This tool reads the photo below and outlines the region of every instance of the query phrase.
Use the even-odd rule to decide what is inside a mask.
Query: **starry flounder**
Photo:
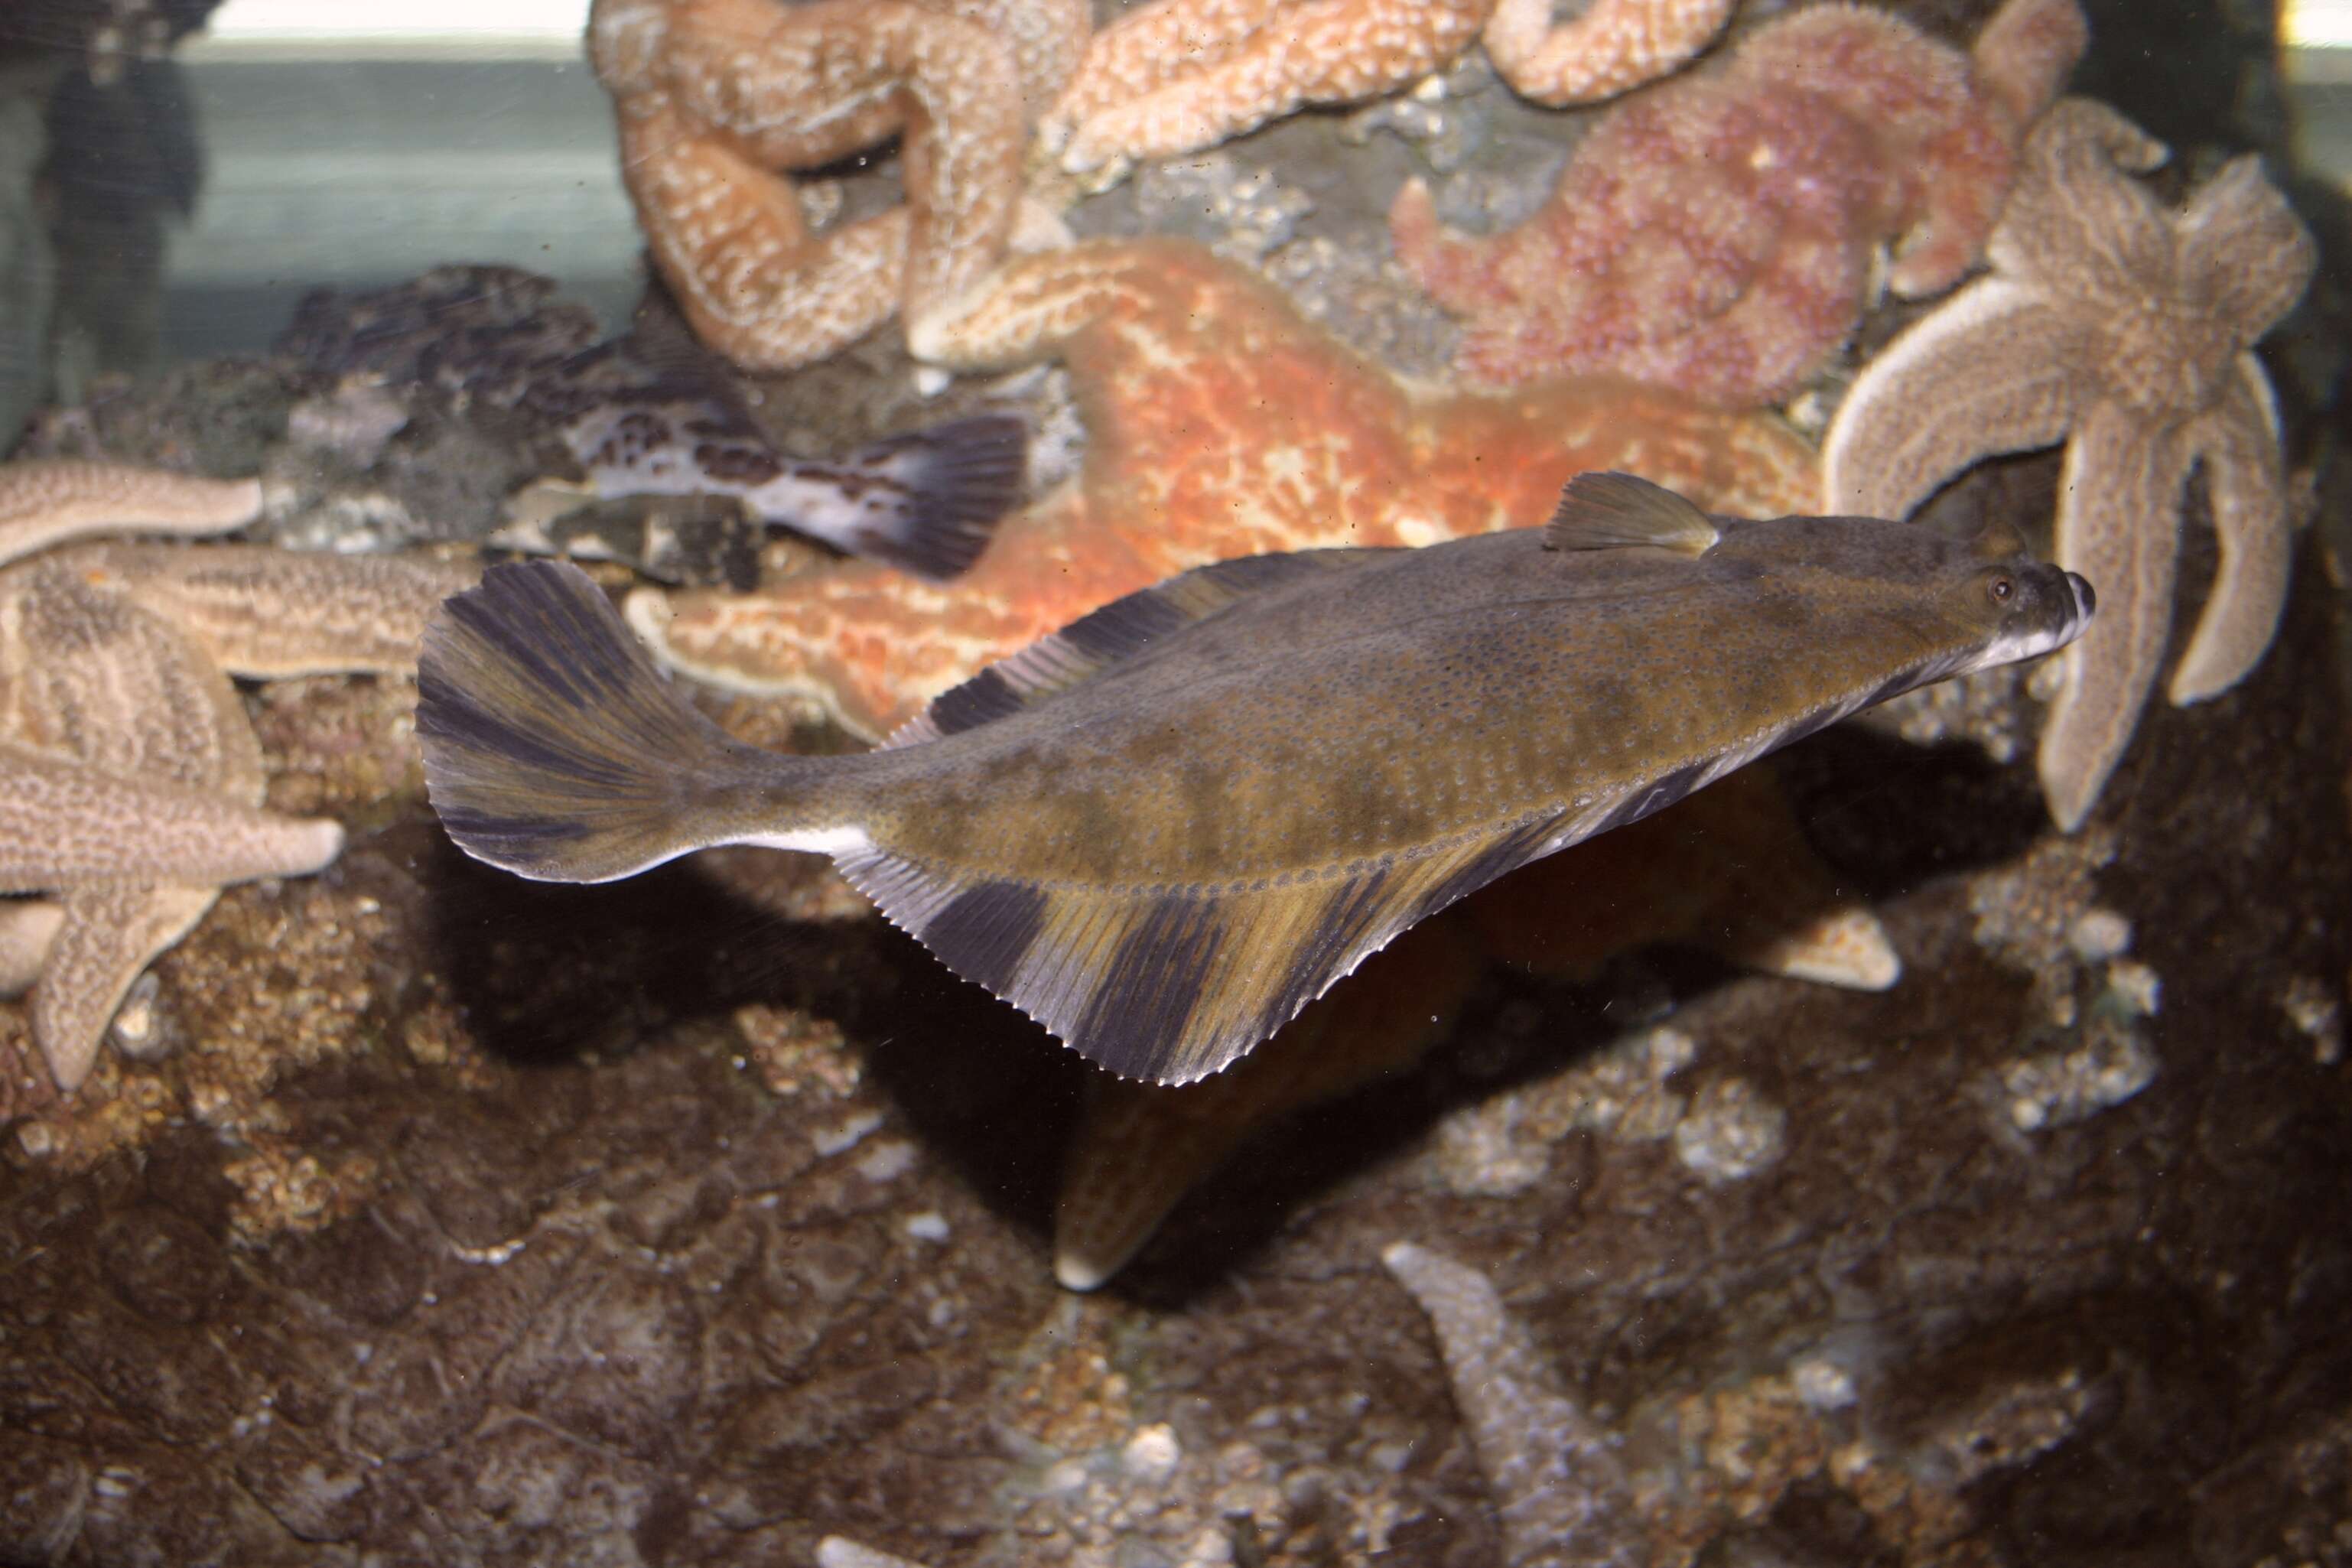
[[[782,757],[734,742],[674,693],[589,579],[558,563],[504,567],[445,606],[424,639],[419,720],[432,797],[451,837],[476,857],[538,879],[610,880],[701,847],[740,842],[831,854],[849,879],[954,970],[1024,1010],[1094,1062],[1128,1077],[1182,1083],[1222,1069],[1404,929],[1520,865],[1657,810],[1763,753],[1871,704],[1937,679],[2053,650],[2080,634],[2093,605],[2084,580],[1993,546],[1869,518],[1717,519],[1626,475],[1585,475],[1570,483],[1551,525],[1410,550],[1333,550],[1244,558],[1198,569],[1110,604],[945,694],[877,752],[852,757]]]

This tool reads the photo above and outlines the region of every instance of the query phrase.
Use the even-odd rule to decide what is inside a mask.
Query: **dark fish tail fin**
[[[849,471],[874,473],[892,480],[891,488],[867,499],[888,503],[863,512],[847,546],[852,552],[927,579],[950,580],[969,569],[989,544],[998,524],[1022,497],[1026,464],[1026,426],[1019,417],[1003,415],[982,415],[944,422],[877,442],[859,450],[841,465]]]
[[[491,567],[480,585],[446,600],[425,629],[420,656],[418,726],[430,798],[452,839],[476,858],[533,879],[586,882],[615,879],[719,839],[730,796],[779,779],[794,760],[767,756],[731,740],[674,689],[591,578],[568,563],[541,561]]]

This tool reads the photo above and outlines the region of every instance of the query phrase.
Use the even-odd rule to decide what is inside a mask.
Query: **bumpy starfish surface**
[[[0,993],[33,988],[32,1031],[61,1089],[76,1089],[90,1069],[108,1022],[139,973],[201,919],[227,882],[318,870],[340,852],[342,830],[331,821],[286,817],[261,809],[265,781],[260,746],[228,677],[406,669],[431,607],[472,579],[467,569],[397,560],[296,554],[261,547],[97,545],[51,552],[0,573],[0,890],[48,895],[0,907]]]
[[[592,61],[616,104],[625,178],[655,261],[704,342],[749,369],[781,370],[825,357],[904,307],[910,315],[965,287],[1003,252],[1014,223],[1026,124],[1066,81],[1090,28],[1087,0],[827,0],[785,6],[770,0],[595,0],[588,30]],[[882,143],[901,137],[905,205],[820,235],[812,231],[789,172],[816,168]]]
[[[1306,105],[1355,101],[1400,89],[1448,65],[1477,35],[1499,74],[1522,96],[1554,107],[1597,101],[1667,73],[1691,59],[1722,29],[1738,0],[1594,0],[1580,16],[1555,24],[1551,0],[1160,0],[1127,14],[1095,36],[1074,80],[1040,127],[1041,140],[1069,172],[1115,178],[1132,162],[1202,150]]]
[[[1382,1262],[1428,1316],[1480,1469],[1487,1480],[1504,1542],[1506,1568],[1632,1568],[1648,1561],[1641,1519],[1612,1436],[1577,1404],[1559,1392],[1540,1352],[1524,1328],[1512,1318],[1492,1283],[1479,1271],[1414,1243],[1400,1240],[1382,1249]]]
[[[13,561],[68,541],[98,534],[142,531],[184,535],[223,532],[254,521],[262,508],[261,486],[257,479],[226,480],[99,460],[65,458],[23,460],[0,466],[0,563]]]
[[[921,356],[960,368],[1002,367],[1056,356],[1067,366],[1087,439],[1079,479],[1006,520],[975,569],[950,585],[931,584],[853,562],[812,570],[751,595],[640,592],[629,600],[630,617],[669,666],[723,687],[802,698],[863,736],[884,734],[935,695],[1096,606],[1195,565],[1250,553],[1340,545],[1412,545],[1541,521],[1573,473],[1611,468],[1641,473],[1721,510],[1771,516],[1811,506],[1819,484],[1812,450],[1776,418],[1706,411],[1675,395],[1601,380],[1560,382],[1491,397],[1412,388],[1303,319],[1285,294],[1257,275],[1184,241],[1101,241],[1013,258],[972,295],[914,327],[909,340]]]
[[[2089,631],[2063,656],[2063,682],[2045,721],[2038,759],[2052,815],[2067,830],[2081,826],[2127,745],[2168,642],[2185,480],[2200,462],[2222,555],[2213,591],[2169,686],[2177,706],[2224,692],[2259,663],[2274,632],[2287,585],[2292,530],[2273,395],[2252,347],[2299,300],[2316,265],[2314,241],[2251,155],[2234,160],[2168,213],[2129,172],[2154,168],[2165,150],[2113,110],[2085,99],[2055,107],[2030,142],[2024,170],[1991,240],[1991,270],[1896,340],[1853,385],[1830,432],[1825,476],[1829,509],[1900,517],[1948,477],[1983,456],[2068,442],[2055,537],[2058,560],[2095,585],[2100,610]]]
[[[1792,393],[1849,335],[1864,302],[1877,248],[1896,242],[1890,286],[1906,297],[1948,289],[1974,260],[2000,205],[2024,132],[2082,51],[2086,29],[2075,0],[2007,0],[1967,57],[1891,15],[1838,3],[1805,7],[1755,30],[1721,66],[1614,107],[1578,146],[1544,209],[1516,229],[1482,238],[1444,230],[1427,186],[1409,181],[1391,211],[1397,256],[1438,303],[1467,321],[1456,369],[1470,383],[1501,386],[1562,374],[1618,374],[1727,406],[1756,406]]]
[[[1055,1226],[1055,1275],[1067,1289],[1091,1289],[1105,1282],[1141,1247],[1186,1193],[1247,1141],[1281,1118],[1407,1068],[1438,1040],[1476,979],[1481,953],[1551,975],[1587,979],[1614,955],[1659,942],[1691,942],[1756,970],[1858,989],[1886,989],[1902,968],[1883,926],[1865,905],[1843,894],[1810,849],[1767,764],[1737,773],[1673,807],[1524,868],[1405,935],[1239,1063],[1199,1083],[1171,1088],[1096,1074],[1063,1172]]]
[[[1040,128],[1041,141],[1071,172],[1117,172],[1129,162],[1203,149],[1307,104],[1351,101],[1391,91],[1434,70],[1459,54],[1485,22],[1495,0],[1161,0],[1124,16],[1093,37],[1077,75]]]
[[[1672,72],[1695,57],[1723,29],[1738,0],[1593,0],[1579,16],[1555,25],[1553,0],[1498,0],[1480,37],[1497,72],[1521,95],[1553,107],[1595,102]]]

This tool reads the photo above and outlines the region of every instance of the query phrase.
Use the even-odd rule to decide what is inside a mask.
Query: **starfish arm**
[[[1647,1562],[1646,1546],[1623,1469],[1609,1435],[1574,1402],[1553,1391],[1551,1379],[1530,1336],[1509,1314],[1495,1288],[1481,1272],[1412,1242],[1398,1241],[1382,1249],[1382,1262],[1428,1316],[1480,1470],[1486,1476],[1505,1541],[1505,1563],[1516,1568],[1554,1563],[1612,1565]]]
[[[12,740],[115,776],[193,787],[250,807],[261,804],[265,784],[263,755],[236,688],[185,630],[112,590],[102,563],[114,546],[88,546],[51,553],[0,577],[0,666],[14,667],[4,721]],[[201,552],[169,546],[158,547],[175,559],[196,559]]]
[[[698,135],[668,111],[633,113],[624,109],[621,124],[622,170],[651,255],[701,340],[736,363],[753,370],[783,370],[828,356],[877,326],[898,308],[905,269],[909,215],[899,208],[813,237],[792,184],[716,142]]]
[[[412,673],[424,626],[441,602],[478,580],[479,565],[413,557],[354,556],[262,547],[223,546],[200,552],[129,544],[90,552],[89,568],[121,595],[185,631],[223,670],[248,679],[275,679],[331,673]]]
[[[1737,0],[1596,0],[1575,19],[1554,25],[1551,0],[1499,0],[1481,36],[1487,53],[1499,74],[1519,95],[1556,108],[1603,100],[1674,71],[1697,55],[1723,29]]]
[[[31,555],[63,542],[99,533],[141,531],[185,535],[213,534],[238,527],[260,515],[262,490],[257,479],[221,480],[99,461],[70,459],[31,459],[0,466],[0,563]]]
[[[1092,36],[1076,75],[1040,126],[1038,133],[1049,151],[1059,153],[1080,125],[1097,115],[1227,58],[1240,43],[1266,26],[1288,0],[1161,0],[1132,8]]]
[[[1041,121],[1074,81],[1089,54],[1094,35],[1091,0],[951,0],[950,10],[1010,43],[1021,86],[1026,121]]]
[[[32,1031],[60,1091],[77,1089],[90,1070],[109,1025],[131,984],[156,956],[176,943],[207,911],[218,895],[213,887],[89,885],[68,890],[62,899],[64,916],[33,998]]]
[[[2088,45],[2088,23],[2077,0],[2010,0],[1986,22],[1970,48],[1970,61],[1979,82],[1999,105],[2011,124],[2012,140],[2045,112]]]
[[[40,899],[17,899],[0,902],[0,998],[19,995],[36,982],[47,961],[50,949],[65,916],[64,906],[54,900]]]
[[[0,742],[0,890],[41,891],[94,880],[116,882],[163,876],[200,885],[314,872],[333,859],[342,845],[342,829],[332,821],[288,817],[239,805],[206,790],[109,774],[63,758]]]
[[[2029,137],[2017,178],[1987,248],[1993,269],[2050,289],[2054,294],[2130,305],[2146,299],[2148,279],[2169,278],[2175,258],[2172,227],[2153,195],[2131,175],[2161,163],[2166,149],[2116,111],[2096,100],[2070,97],[2053,107]]]
[[[1971,284],[1905,332],[1878,355],[1849,391],[1825,438],[1823,509],[1832,513],[1898,518],[1906,515],[1939,485],[1982,457],[2048,445],[2062,437],[2081,402],[2077,379],[2087,351],[2087,334],[2079,322],[2028,287],[1994,276]]]
[[[748,369],[786,369],[828,354],[872,329],[901,304],[924,307],[970,284],[1004,252],[1014,221],[1024,135],[1022,69],[1015,46],[973,19],[903,0],[826,0],[782,9],[760,0],[713,0],[668,10],[622,0],[598,6],[590,38],[600,74],[615,96],[625,179],[656,261],[703,340]],[[902,133],[903,207],[813,236],[786,169],[814,167],[895,132]]]
[[[1207,148],[1309,104],[1353,101],[1399,88],[1441,67],[1463,47],[1483,20],[1489,0],[1309,0],[1284,8],[1228,54],[1137,97],[1105,108],[1077,123],[1061,154],[1064,168],[1080,174],[1138,160],[1170,156]]]
[[[1013,258],[954,300],[909,321],[908,351],[919,360],[960,370],[1004,369],[1051,357],[1076,335],[1108,320],[1139,317],[1153,310],[1160,251],[1146,242],[1094,241]]]
[[[2315,241],[2276,187],[2264,179],[2258,156],[2237,157],[2193,193],[2176,221],[2183,284],[2190,294],[2232,330],[2241,346],[2251,346],[2300,301],[2315,270],[2318,258]]]
[[[2085,632],[2062,657],[2063,681],[2045,718],[2037,758],[2045,797],[2056,824],[2069,833],[2081,826],[2128,744],[2164,654],[2170,625],[2181,491],[2195,449],[2180,432],[2147,422],[2120,403],[2093,404],[2076,426],[2067,449],[2056,528],[2058,563],[2089,580],[2098,595],[2098,610]]]
[[[2234,686],[2263,658],[2275,633],[2288,587],[2293,537],[2276,414],[2268,380],[2253,353],[2241,353],[2221,405],[2192,426],[2191,437],[2203,463],[2207,491],[2221,552],[2219,567],[2203,613],[2169,685],[2170,701],[2179,706],[2212,698]]]

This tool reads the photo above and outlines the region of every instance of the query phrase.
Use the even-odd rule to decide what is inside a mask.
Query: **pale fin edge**
[[[1560,501],[1545,530],[1544,546],[1552,551],[1598,550],[1642,546],[1660,548],[1694,557],[1704,555],[1719,541],[1719,531],[1708,515],[1684,497],[1639,477],[1615,470],[1579,473],[1565,484]]]
[[[952,970],[1016,1006],[1094,1063],[1123,1077],[1166,1084],[1191,1082],[1223,1069],[1292,1019],[1307,1004],[1405,930],[1502,875],[1583,835],[1559,812],[1549,811],[1422,855],[1364,862],[1339,875],[1264,887],[1092,889],[974,878],[930,869],[880,849],[841,857],[843,875]]]

